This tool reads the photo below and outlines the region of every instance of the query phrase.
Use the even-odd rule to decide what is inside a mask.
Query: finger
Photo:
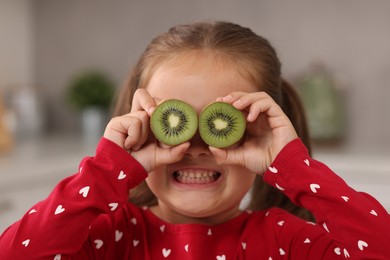
[[[213,147],[209,147],[209,149],[213,155],[216,161],[216,163],[220,165],[224,163],[222,162],[225,162],[227,157],[227,151],[225,149],[221,149]]]
[[[183,157],[188,149],[190,145],[189,141],[181,144],[168,149],[164,148],[158,148],[156,152],[156,167],[160,166],[161,165],[173,163],[180,161]]]
[[[157,105],[161,103],[163,101],[159,98],[155,97],[153,97],[155,105],[155,106],[152,107],[148,109],[148,112],[147,110],[149,117],[153,114],[153,113]]]
[[[248,122],[252,122],[256,120],[260,113],[266,113],[269,123],[272,128],[280,126],[285,124],[288,120],[287,116],[284,113],[280,107],[267,93],[263,92],[254,93],[243,95],[235,101],[232,105],[238,109],[242,110],[243,109],[248,109],[248,113],[247,118]]]
[[[289,119],[278,104],[270,97],[266,98],[264,98],[255,102],[250,108],[250,111],[248,117],[248,121],[250,120],[254,120],[258,117],[260,113],[264,113],[267,117],[267,119],[269,126],[273,129],[278,128],[284,126],[289,126],[291,123]]]
[[[257,119],[260,114],[261,113],[266,111],[267,110],[267,106],[265,104],[264,100],[257,100],[256,102],[252,103],[250,107],[249,106],[249,111],[247,117],[247,121],[249,122],[253,122]]]
[[[221,101],[232,104],[233,103],[237,100],[246,93],[244,92],[233,92],[231,93],[226,96],[222,97]]]
[[[227,96],[221,99],[224,101],[228,102],[238,109],[245,113],[246,117],[249,122],[253,122],[256,119],[260,112],[259,108],[262,108],[258,106],[256,107],[252,107],[254,103],[262,99],[264,99],[268,97],[267,93],[261,92],[252,93],[240,92],[232,92]]]
[[[103,137],[111,141],[119,146],[123,148],[125,138],[127,135],[127,129],[123,127],[120,123],[120,117],[113,117],[107,125],[104,132]]]
[[[245,165],[245,161],[243,155],[240,148],[234,149],[221,149],[213,147],[209,147],[209,148],[215,159],[218,165],[239,165],[243,166]]]
[[[156,105],[155,99],[144,89],[137,89],[137,90],[134,94],[132,105],[131,112],[140,111],[146,111],[148,114],[150,116]]]
[[[271,98],[267,93],[263,92],[256,92],[254,93],[246,93],[242,94],[239,98],[236,99],[236,101],[232,103],[233,106],[240,110],[250,106],[255,102],[259,100],[267,99],[271,99]]]
[[[123,127],[127,127],[127,136],[124,143],[124,148],[129,150],[133,148],[133,146],[140,146],[140,144],[138,143],[141,138],[142,128],[142,121],[138,118],[130,116],[129,116],[126,121],[123,121]]]
[[[111,119],[106,128],[103,136],[107,139],[126,149],[131,147],[136,141],[139,133],[140,125],[139,119],[133,117],[129,115],[124,115],[126,116],[115,117]]]
[[[147,141],[150,135],[149,121],[150,119],[148,115],[145,111],[139,111],[137,114],[137,118],[140,120],[141,124],[141,128],[139,140],[133,145],[132,150],[136,151],[140,149]]]

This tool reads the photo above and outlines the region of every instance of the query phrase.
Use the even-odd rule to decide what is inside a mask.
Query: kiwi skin
[[[195,110],[192,106],[185,102],[180,100],[174,99],[168,99],[159,104],[156,108],[151,116],[150,120],[150,124],[151,130],[156,138],[156,139],[165,144],[170,146],[174,146],[185,142],[191,139],[195,134],[198,128],[198,118],[197,114]]]
[[[242,112],[230,104],[223,102],[213,102],[204,108],[200,114],[199,119],[199,132],[204,142],[213,147],[220,148],[226,148],[236,143],[241,140],[245,132],[246,126],[246,120]]]

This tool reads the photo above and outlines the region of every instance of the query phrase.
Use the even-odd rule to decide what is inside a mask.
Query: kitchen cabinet
[[[66,137],[53,137],[31,140],[19,143],[11,154],[0,157],[0,232],[23,215],[34,204],[48,196],[53,187],[62,179],[77,172],[79,163],[83,157],[94,155],[95,147],[85,146],[79,138],[70,136]],[[355,189],[369,193],[381,202],[390,211],[390,154],[378,154],[364,155],[334,152],[324,152],[320,150],[314,154],[314,158],[325,163]]]
[[[79,163],[83,157],[87,156],[94,155],[95,147],[86,146],[80,138],[71,136],[54,136],[50,137],[21,141],[17,143],[12,152],[7,155],[1,155],[0,160],[0,233],[9,225],[21,217],[32,206],[39,201],[47,197],[55,185],[62,179],[77,172]]]

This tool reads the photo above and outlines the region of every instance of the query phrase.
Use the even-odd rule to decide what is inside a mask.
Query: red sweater
[[[288,213],[281,209],[273,208],[265,211],[245,212],[228,222],[212,226],[197,224],[172,224],[162,221],[146,208],[142,209],[128,203],[128,190],[137,185],[146,178],[147,174],[140,164],[125,151],[110,141],[102,139],[97,149],[96,156],[85,158],[80,165],[78,173],[61,181],[55,188],[48,198],[33,206],[22,219],[12,225],[0,237],[0,259],[152,259],[215,259],[219,260],[242,259],[300,259],[390,259],[390,217],[384,208],[369,195],[355,191],[323,164],[310,158],[306,149],[299,139],[292,142],[283,149],[264,176],[265,181],[283,191],[293,202],[310,210],[316,216],[317,224],[307,222]]]

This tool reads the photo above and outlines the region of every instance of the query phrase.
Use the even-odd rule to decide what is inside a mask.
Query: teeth
[[[218,173],[213,171],[195,170],[181,170],[176,172],[178,176],[185,177],[197,178],[206,177],[212,177],[218,174]]]
[[[217,172],[209,170],[182,170],[175,172],[175,177],[177,181],[183,183],[188,183],[186,184],[192,183],[201,184],[214,182],[219,176],[220,174]]]

